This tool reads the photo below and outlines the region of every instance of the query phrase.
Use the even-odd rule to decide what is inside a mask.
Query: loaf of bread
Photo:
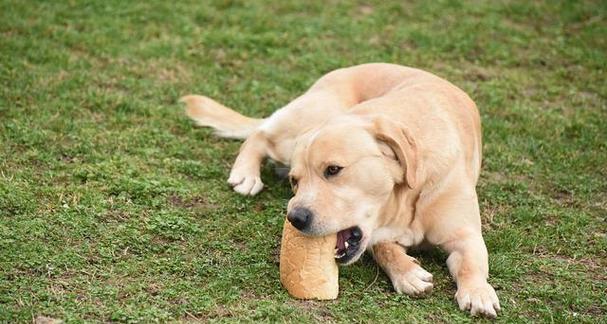
[[[328,300],[337,298],[338,294],[338,267],[334,258],[336,239],[336,235],[331,235],[323,237],[309,237],[302,234],[289,223],[289,221],[285,220],[283,231],[280,255],[280,279],[282,284],[293,297],[300,299],[307,299]]]

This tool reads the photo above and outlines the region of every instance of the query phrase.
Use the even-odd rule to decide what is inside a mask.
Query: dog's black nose
[[[312,222],[313,214],[309,209],[301,207],[296,207],[288,213],[287,218],[292,225],[299,230],[305,230],[310,224]]]

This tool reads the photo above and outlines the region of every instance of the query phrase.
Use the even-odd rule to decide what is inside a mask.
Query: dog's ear
[[[407,128],[401,124],[390,120],[384,117],[377,117],[372,120],[371,132],[379,143],[381,151],[386,157],[394,159],[400,164],[401,170],[405,170],[402,174],[402,178],[399,183],[404,180],[409,188],[415,188],[417,179],[416,175],[418,167],[418,149],[416,141]]]

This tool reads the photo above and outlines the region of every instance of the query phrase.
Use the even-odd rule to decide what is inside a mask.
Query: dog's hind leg
[[[242,145],[239,153],[231,170],[228,182],[233,188],[237,192],[244,195],[256,195],[263,187],[263,183],[260,176],[261,165],[264,159],[268,154],[268,141],[263,131],[256,131],[248,137]]]
[[[432,280],[433,276],[421,267],[416,259],[406,254],[405,247],[393,242],[380,242],[372,247],[374,258],[391,280],[394,288],[399,293],[405,293],[411,296],[416,296],[423,295],[430,292],[433,287]]]

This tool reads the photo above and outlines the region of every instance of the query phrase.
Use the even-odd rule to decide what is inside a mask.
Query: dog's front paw
[[[432,280],[434,276],[425,270],[420,266],[416,264],[416,265],[407,271],[402,273],[395,273],[390,276],[394,289],[399,293],[404,293],[410,296],[419,296],[427,294],[431,292],[433,287]]]
[[[229,177],[228,182],[233,188],[237,192],[243,195],[255,195],[263,189],[263,183],[259,175],[244,174],[237,171],[232,170]]]
[[[460,309],[466,311],[470,311],[471,315],[476,316],[478,315],[493,318],[497,318],[497,313],[500,309],[499,301],[496,293],[492,286],[491,287],[487,282],[479,286],[460,287],[455,295],[457,301]]]

